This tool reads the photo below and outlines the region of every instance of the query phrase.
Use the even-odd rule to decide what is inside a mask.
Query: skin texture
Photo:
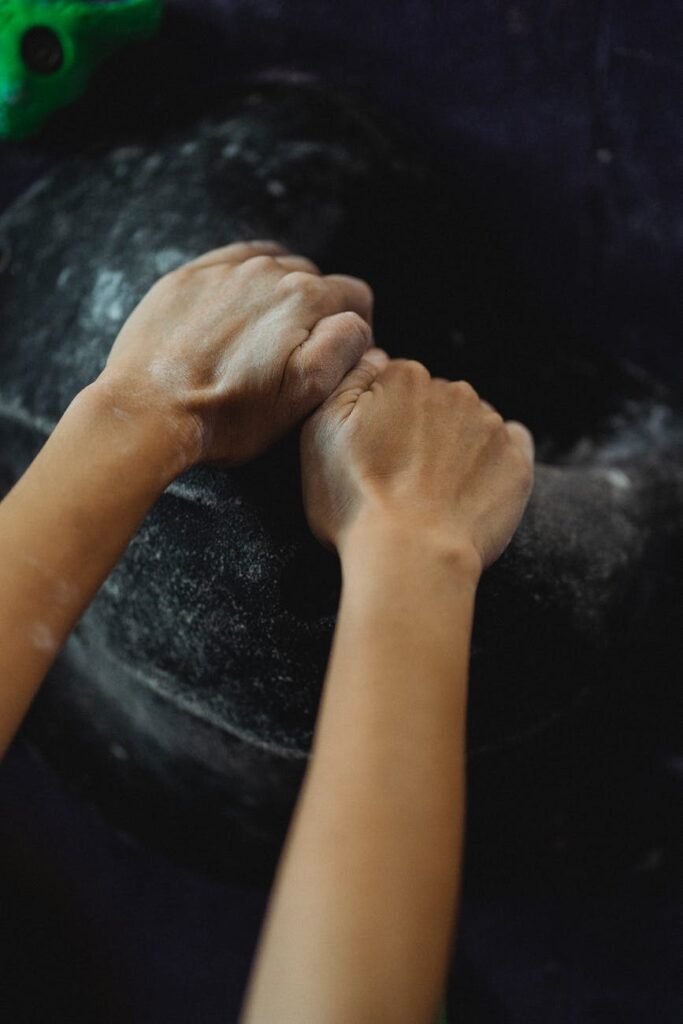
[[[217,461],[232,466],[254,458],[324,400],[371,345],[372,292],[367,284],[353,277],[322,274],[308,258],[290,254],[275,242],[238,243],[209,253],[159,280],[129,319],[112,348],[107,365],[107,380],[119,406],[138,410],[152,402],[184,421],[189,415],[196,425],[198,446],[191,461]]]
[[[75,398],[40,453],[0,506],[0,755],[5,751],[60,647],[125,549],[150,508],[173,479],[199,461],[214,460],[233,466],[257,455],[325,399],[371,344],[372,292],[364,282],[343,276],[325,276],[311,263],[273,242],[239,243],[207,254],[159,280],[132,314],[115,343],[103,374]]]
[[[76,397],[36,459],[0,505],[0,754],[8,745],[59,649],[160,494],[177,475],[204,460],[234,466],[254,457],[308,416],[301,438],[303,493],[309,524],[321,542],[339,552],[343,573],[342,601],[309,767],[284,850],[242,1014],[242,1024],[433,1023],[442,991],[450,950],[459,879],[464,811],[464,737],[469,649],[476,590],[482,571],[501,554],[519,523],[533,483],[533,441],[521,424],[507,423],[464,382],[435,381],[418,362],[391,360],[372,344],[372,292],[364,282],[340,275],[323,276],[315,265],[271,242],[240,243],[207,254],[157,282],[124,326],[101,376]]]
[[[310,763],[280,863],[243,1010],[241,1024],[263,1024],[275,1020],[295,1024],[434,1024],[453,942],[464,821],[466,696],[469,651],[475,595],[481,572],[503,552],[521,518],[533,484],[532,436],[521,424],[506,422],[464,382],[433,381],[425,367],[411,361],[388,362],[375,352],[359,364],[303,429],[301,441],[303,488],[308,520],[317,538],[339,551],[343,572],[342,601]]]
[[[348,537],[360,516],[366,521],[397,517],[420,533],[435,532],[450,546],[456,541],[469,548],[483,570],[501,555],[517,527],[530,492],[534,445],[525,426],[503,419],[489,403],[482,401],[468,382],[433,379],[423,364],[410,360],[396,360],[383,364],[377,357],[362,361],[302,430],[303,487],[309,525],[317,537],[343,554]]]

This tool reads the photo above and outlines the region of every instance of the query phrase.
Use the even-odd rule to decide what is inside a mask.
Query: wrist
[[[196,421],[148,391],[139,392],[110,376],[105,372],[75,397],[67,411],[69,417],[81,417],[98,439],[98,443],[110,444],[130,467],[147,469],[159,483],[160,491],[199,460],[201,446],[200,430]]]
[[[337,545],[345,579],[371,571],[371,567],[390,563],[395,567],[399,564],[432,567],[445,573],[457,583],[475,592],[483,570],[481,559],[473,545],[444,526],[430,525],[398,515],[375,511],[365,511],[357,516]]]

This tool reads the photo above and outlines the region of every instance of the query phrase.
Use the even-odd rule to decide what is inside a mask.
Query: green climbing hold
[[[90,3],[85,0],[0,0],[0,139],[22,139],[37,133],[50,113],[72,102],[82,94],[96,65],[126,42],[151,37],[159,27],[162,11],[162,0],[124,0]]]

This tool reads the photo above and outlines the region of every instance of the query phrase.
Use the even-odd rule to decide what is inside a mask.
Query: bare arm
[[[302,445],[305,496],[311,526],[323,542],[337,545],[344,570],[342,601],[309,768],[284,849],[245,1002],[241,1024],[265,1024],[276,1019],[291,1024],[434,1024],[444,984],[452,941],[460,868],[464,814],[464,744],[468,661],[475,593],[481,570],[499,555],[518,523],[531,487],[531,441],[521,425],[507,425],[466,386],[434,381],[413,363],[394,363],[379,371],[366,360],[304,430]]]
[[[77,396],[29,469],[0,505],[0,757],[4,753],[60,647],[135,533],[146,513],[173,478],[199,461],[215,461],[232,466],[257,455],[326,398],[371,343],[371,291],[362,281],[337,275],[323,276],[315,265],[273,243],[241,243],[208,253],[158,282],[130,317],[114,345],[106,367],[99,379]]]
[[[26,473],[0,505],[0,756],[5,751],[61,645],[130,541],[150,507],[182,467],[190,464],[192,433],[183,434],[152,412],[121,420],[104,387],[92,385],[73,402]]]
[[[244,1024],[277,1020],[300,1024],[323,1020],[328,1024],[434,1024],[445,977],[455,912],[464,814],[464,732],[468,654],[475,586],[472,570],[456,552],[443,551],[428,539],[417,544],[403,530],[370,529],[352,543],[343,566],[343,597],[310,766],[292,824],[264,936],[261,969],[256,968],[253,1002]]]

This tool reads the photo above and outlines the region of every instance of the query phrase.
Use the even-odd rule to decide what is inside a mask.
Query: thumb
[[[330,397],[331,401],[341,396],[352,396],[357,397],[363,392],[369,389],[385,367],[389,364],[390,358],[384,350],[377,347],[371,347],[347,374]]]
[[[322,319],[311,332],[307,340],[294,351],[288,362],[283,380],[289,413],[297,417],[309,414],[324,403],[338,388],[347,374],[370,349],[372,342],[372,330],[364,319],[354,312],[346,311]]]
[[[386,351],[372,346],[346,375],[327,399],[304,424],[302,435],[302,443],[303,449],[321,429],[334,432],[339,423],[345,421],[352,411],[358,399],[364,392],[369,390],[384,368],[391,361]]]
[[[366,361],[370,362],[379,367],[382,367],[389,362],[389,357],[385,350],[378,347],[373,347],[365,353],[364,358]]]

